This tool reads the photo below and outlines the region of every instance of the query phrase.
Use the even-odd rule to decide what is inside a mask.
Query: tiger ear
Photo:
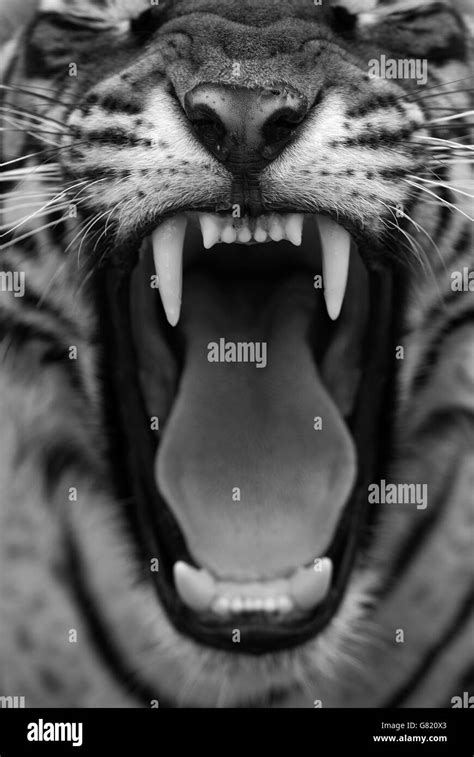
[[[145,12],[155,8],[158,13],[164,12],[170,4],[170,0],[39,0],[39,14],[56,14],[72,20],[76,25],[94,29],[120,29]]]

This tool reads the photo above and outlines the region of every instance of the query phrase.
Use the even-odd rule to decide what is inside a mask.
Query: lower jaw
[[[389,384],[394,327],[392,274],[386,270],[371,272],[369,326],[365,337],[363,371],[354,412],[350,420],[350,427],[358,455],[358,474],[356,484],[344,511],[327,556],[332,559],[334,567],[332,586],[325,600],[307,617],[296,624],[247,623],[244,637],[238,645],[232,641],[232,621],[215,626],[205,622],[182,603],[173,586],[172,568],[177,559],[195,565],[173,514],[157,490],[153,470],[159,436],[151,431],[139,381],[129,308],[131,273],[116,267],[101,272],[98,287],[103,348],[106,407],[111,440],[110,455],[118,499],[129,502],[126,513],[136,548],[137,559],[143,567],[143,580],[152,582],[157,597],[177,630],[204,645],[243,654],[265,654],[298,646],[319,634],[327,625],[338,610],[357,556],[364,547],[364,534],[368,520],[367,491],[369,483],[377,478],[384,453],[380,438],[388,440],[388,421],[382,426],[387,410],[387,399],[392,395]],[[158,558],[159,573],[149,573],[150,560]]]

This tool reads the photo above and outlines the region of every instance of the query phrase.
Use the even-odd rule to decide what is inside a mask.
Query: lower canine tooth
[[[290,598],[298,608],[305,610],[311,609],[319,604],[327,595],[330,585],[332,574],[332,561],[328,558],[322,558],[318,564],[318,568],[314,567],[300,569],[290,580],[289,584],[290,588]]]
[[[178,561],[174,566],[174,580],[178,594],[186,605],[197,612],[202,612],[210,607],[215,594],[216,588],[214,579],[205,569],[198,570],[184,562]]]

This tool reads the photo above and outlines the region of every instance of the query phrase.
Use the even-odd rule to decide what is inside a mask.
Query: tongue
[[[176,400],[167,423],[155,463],[155,475],[158,486],[176,516],[194,559],[220,577],[241,580],[273,578],[326,553],[355,479],[355,454],[350,434],[318,374],[309,339],[313,322],[325,318],[310,275],[298,274],[273,286],[243,280],[231,284],[195,273],[187,273],[185,284],[181,322],[185,344],[185,363]]]

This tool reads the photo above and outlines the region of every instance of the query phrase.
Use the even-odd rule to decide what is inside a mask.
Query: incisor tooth
[[[238,597],[233,597],[230,602],[230,607],[232,611],[232,612],[237,613],[242,612],[243,608],[243,602],[241,598],[237,596]]]
[[[232,226],[228,225],[221,233],[221,238],[222,242],[229,244],[235,242],[237,238],[237,232]]]
[[[238,232],[238,241],[242,243],[246,243],[250,241],[252,237],[252,233],[250,229],[247,227],[242,227]]]
[[[295,575],[290,579],[290,597],[298,608],[306,610],[311,609],[320,603],[326,596],[330,585],[332,574],[332,561],[328,558],[322,558],[318,563],[318,570],[313,566],[309,568],[303,568],[297,571]]]
[[[269,235],[272,240],[278,242],[282,240],[284,235],[281,219],[277,216],[273,216],[270,223],[269,228]]]
[[[293,609],[293,602],[288,596],[284,595],[280,596],[276,599],[277,610],[284,613],[289,612]]]
[[[170,324],[174,326],[178,323],[180,314],[182,290],[182,263],[184,239],[187,225],[187,218],[181,214],[164,222],[152,233],[152,240],[153,254],[159,289],[166,316]]]
[[[173,571],[175,585],[179,595],[186,605],[195,611],[201,612],[209,608],[215,595],[215,582],[210,573],[204,569],[198,570],[184,562],[180,561],[175,563]]]
[[[210,249],[220,240],[221,228],[215,216],[211,214],[199,213],[199,219],[203,240],[204,249]]]
[[[219,596],[212,604],[212,611],[220,615],[227,615],[230,611],[230,599],[224,596]]]
[[[342,308],[348,275],[351,238],[348,232],[338,224],[325,216],[319,216],[317,220],[321,239],[323,268],[324,296],[329,317],[333,320],[337,319]]]

